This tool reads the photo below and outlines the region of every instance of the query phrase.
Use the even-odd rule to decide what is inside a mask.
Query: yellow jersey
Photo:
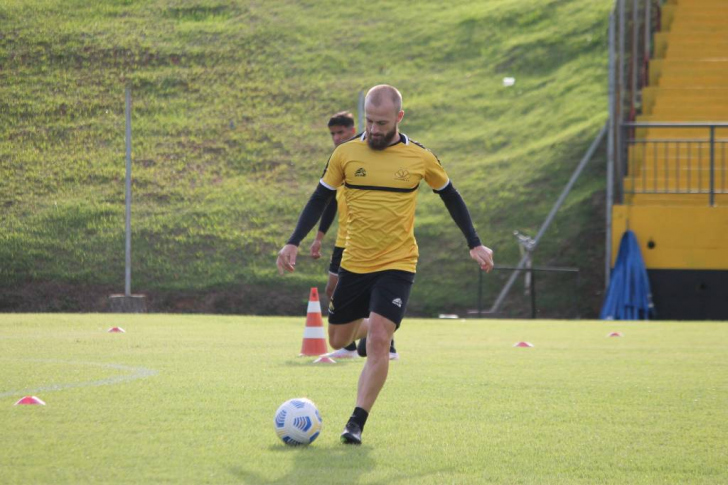
[[[369,147],[365,139],[366,133],[338,146],[330,157],[320,183],[332,191],[344,184],[343,194],[336,197],[343,197],[347,208],[345,249],[341,265],[344,269],[356,273],[367,273],[392,269],[415,272],[419,254],[414,234],[414,223],[418,188],[423,179],[432,189],[440,190],[447,186],[449,178],[435,155],[423,146],[400,134],[400,141],[382,150],[376,150]],[[340,213],[340,225],[343,218]]]

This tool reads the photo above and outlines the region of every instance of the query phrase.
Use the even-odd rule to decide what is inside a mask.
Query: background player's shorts
[[[342,247],[335,246],[332,254],[330,262],[329,271],[331,274],[338,275],[341,261],[342,259],[344,248]]]
[[[394,322],[398,328],[404,316],[411,288],[415,277],[414,273],[398,270],[387,270],[370,273],[353,273],[341,268],[339,272],[339,279],[329,306],[328,320],[330,324],[345,324],[363,318],[367,318],[371,312],[375,312]]]

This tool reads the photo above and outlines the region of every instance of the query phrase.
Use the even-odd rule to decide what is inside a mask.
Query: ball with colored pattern
[[[275,414],[274,423],[276,432],[278,436],[285,444],[293,446],[302,445],[307,445],[316,440],[322,429],[322,418],[315,404],[310,400],[306,398],[295,398],[284,402],[278,409]]]

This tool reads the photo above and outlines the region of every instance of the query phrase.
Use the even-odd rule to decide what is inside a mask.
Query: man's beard
[[[396,126],[392,131],[389,132],[382,136],[372,137],[371,133],[367,133],[367,142],[370,148],[377,150],[383,150],[388,147],[394,138],[397,130]]]

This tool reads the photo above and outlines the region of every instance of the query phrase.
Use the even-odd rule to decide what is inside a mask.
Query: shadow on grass
[[[281,468],[287,467],[289,454],[293,456],[289,472],[277,479],[267,479],[254,471],[245,469],[241,466],[232,467],[228,470],[235,478],[241,480],[243,484],[255,485],[326,484],[337,483],[356,484],[361,482],[364,475],[376,470],[377,464],[369,455],[374,448],[367,445],[358,446],[342,445],[331,448],[323,448],[314,446],[304,447],[292,447],[281,444],[269,446],[269,451],[280,456]],[[455,471],[454,466],[443,469],[424,471],[418,473],[404,472],[392,472],[386,478],[376,481],[366,480],[367,484],[380,485],[399,483],[416,483],[418,478]]]
[[[283,485],[309,483],[341,483],[354,484],[359,482],[363,474],[369,472],[377,466],[369,456],[372,448],[366,445],[360,446],[341,445],[334,448],[325,448],[313,446],[303,447],[292,447],[281,444],[269,446],[269,451],[280,456],[280,468],[285,468],[290,464],[289,471],[284,475],[274,479],[267,479],[254,471],[245,469],[241,466],[231,467],[228,471],[236,478],[247,484]]]

